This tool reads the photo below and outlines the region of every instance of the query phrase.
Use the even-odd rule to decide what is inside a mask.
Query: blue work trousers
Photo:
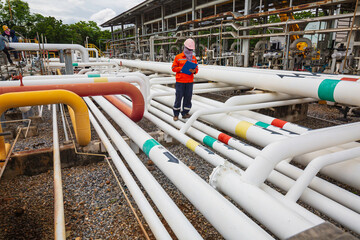
[[[192,105],[191,103],[193,88],[193,83],[184,83],[176,82],[175,87],[176,92],[175,97],[175,101],[173,109],[174,116],[179,116],[180,110],[183,117],[185,115],[190,111]],[[181,101],[183,102],[182,107],[181,109]]]

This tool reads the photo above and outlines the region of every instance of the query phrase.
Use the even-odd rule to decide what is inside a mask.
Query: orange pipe
[[[132,101],[132,108],[125,104],[117,104],[117,107],[123,112],[132,120],[136,122],[141,120],[143,116],[144,110],[145,105],[143,96],[139,89],[135,86],[129,83],[125,82],[103,82],[99,83],[92,83],[70,84],[46,85],[26,86],[22,86],[0,87],[0,94],[8,93],[13,92],[25,92],[29,91],[50,90],[62,89],[66,90],[71,91],[82,97],[89,96],[105,95],[124,94],[130,97]]]

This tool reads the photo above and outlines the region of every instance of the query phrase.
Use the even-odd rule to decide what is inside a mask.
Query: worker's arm
[[[172,65],[172,71],[177,73],[181,71],[181,69],[183,68],[179,67],[179,62],[177,57],[176,56]]]

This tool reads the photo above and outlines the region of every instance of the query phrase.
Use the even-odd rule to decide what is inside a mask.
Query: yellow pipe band
[[[236,125],[235,130],[235,134],[240,137],[244,139],[246,139],[246,133],[251,126],[252,126],[254,125],[246,121],[241,121]]]
[[[195,152],[195,148],[199,145],[199,143],[191,139],[189,139],[186,143],[186,147],[190,149]]]

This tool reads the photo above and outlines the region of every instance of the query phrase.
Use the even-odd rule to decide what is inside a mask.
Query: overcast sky
[[[63,23],[69,24],[74,23],[80,21],[94,21],[99,24],[103,23],[107,20],[112,18],[121,13],[129,9],[142,2],[144,0],[59,0],[23,0],[28,3],[31,11],[31,13],[38,13],[44,16],[52,16],[59,20],[63,20]]]

